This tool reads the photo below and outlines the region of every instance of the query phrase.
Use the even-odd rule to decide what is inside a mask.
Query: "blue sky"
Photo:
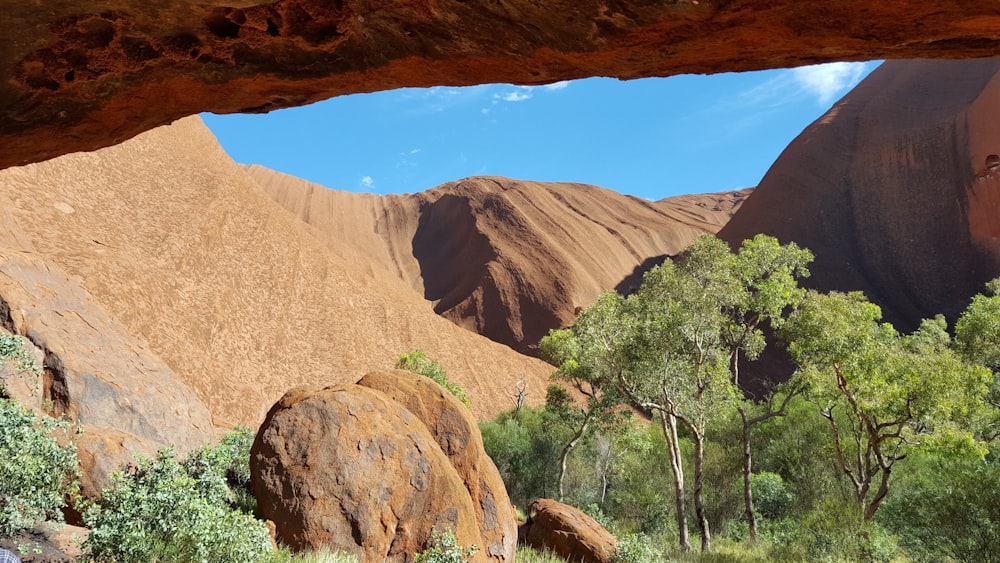
[[[756,185],[783,148],[804,128],[878,65],[871,63],[841,63],[748,73],[644,79],[631,81],[595,78],[531,87],[498,84],[456,88],[407,89],[339,97],[304,107],[280,110],[264,115],[202,115],[225,149],[237,162],[261,164],[335,189],[379,193],[412,193],[472,175],[498,175],[527,180],[584,182],[653,200],[677,194],[723,191]]]

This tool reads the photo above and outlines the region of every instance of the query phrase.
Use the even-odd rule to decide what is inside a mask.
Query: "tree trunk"
[[[694,488],[693,495],[695,506],[695,511],[701,537],[701,552],[706,553],[711,552],[711,534],[703,500],[703,472],[704,450],[704,435],[703,430],[691,426],[690,424],[695,443],[694,476]]]
[[[758,540],[758,525],[754,508],[752,486],[752,458],[750,438],[751,436],[751,423],[746,410],[743,406],[736,406],[742,420],[743,472],[744,497],[745,511],[749,526],[749,530],[751,542],[756,543]]]
[[[888,491],[889,481],[891,473],[891,467],[883,467],[879,487],[875,496],[865,508],[864,513],[864,521],[870,523],[881,503],[887,495]]]
[[[567,462],[569,454],[577,444],[584,434],[589,426],[590,418],[589,414],[568,444],[566,444],[562,450],[560,460],[560,471],[558,479],[558,501],[563,503],[564,495],[564,480],[567,469]]]
[[[671,471],[674,483],[676,503],[676,518],[678,529],[679,548],[683,551],[690,551],[690,544],[686,516],[684,480],[682,461],[677,430],[677,418],[671,414],[666,414],[661,411],[660,415],[662,427],[670,455]]]

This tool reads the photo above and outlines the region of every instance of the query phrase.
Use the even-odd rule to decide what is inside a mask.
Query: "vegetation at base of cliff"
[[[413,372],[430,378],[461,401],[467,407],[471,406],[466,394],[462,388],[456,383],[449,381],[446,373],[437,360],[429,359],[422,350],[412,350],[399,356],[395,365],[396,369],[401,369]]]
[[[75,445],[71,438],[66,445],[61,445],[54,435],[61,434],[73,436],[73,428],[67,421],[48,417],[41,417],[11,400],[0,398],[0,536],[9,536],[35,525],[45,519],[62,520],[61,510],[66,504],[66,499],[77,491],[77,459]]]
[[[262,560],[272,553],[270,534],[263,522],[232,507],[233,496],[226,480],[225,471],[228,466],[227,451],[216,456],[202,448],[182,462],[177,460],[172,450],[161,450],[154,460],[139,460],[138,466],[116,475],[111,486],[104,490],[100,498],[84,510],[84,522],[92,530],[83,545],[95,561],[148,561],[152,560],[237,562]]]
[[[4,377],[0,377],[0,536],[9,536],[29,528],[46,519],[61,521],[67,498],[71,498],[78,490],[77,471],[78,463],[74,438],[75,429],[68,421],[45,416],[39,416],[7,397]],[[41,370],[19,336],[0,334],[0,365],[10,362],[14,365],[17,374],[25,373],[37,376]],[[60,435],[66,439],[62,445],[56,437]]]
[[[811,254],[760,235],[733,252],[712,237],[703,237],[674,262],[649,271],[635,296],[604,295],[568,329],[555,331],[540,344],[542,355],[558,366],[553,378],[582,388],[583,404],[521,408],[480,424],[487,451],[494,458],[515,503],[522,505],[537,496],[563,496],[565,501],[589,511],[622,539],[619,561],[712,560],[804,561],[988,560],[1000,537],[1000,442],[997,345],[1000,341],[1000,281],[989,285],[992,295],[977,296],[958,322],[953,338],[942,317],[925,320],[915,332],[903,335],[881,320],[881,311],[860,294],[806,292],[797,286]],[[763,351],[766,334],[789,354],[797,368],[792,380],[756,402],[743,399],[737,389],[741,367]],[[653,422],[580,428],[596,397],[617,397],[621,403],[650,416]],[[562,478],[559,456],[573,442]],[[701,556],[688,551],[693,539],[702,545]]]

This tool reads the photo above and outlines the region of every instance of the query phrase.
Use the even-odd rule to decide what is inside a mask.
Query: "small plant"
[[[47,518],[62,521],[60,509],[65,506],[66,497],[75,493],[78,486],[76,474],[78,464],[75,442],[63,446],[52,436],[53,432],[67,429],[71,424],[66,420],[40,417],[12,400],[0,398],[0,536],[9,536],[28,528]]]
[[[456,397],[461,400],[466,407],[470,407],[470,403],[465,393],[460,386],[452,382],[448,381],[447,375],[438,361],[429,359],[423,351],[419,350],[413,350],[399,356],[395,367],[398,369],[404,369],[424,376],[429,377]]]
[[[0,335],[0,367],[8,361],[13,363],[16,370],[15,374],[24,377],[29,376],[40,377],[41,369],[30,352],[24,344],[24,339],[16,335],[4,333]],[[0,398],[9,398],[5,384],[6,378],[0,373]],[[33,381],[32,388],[36,387]]]
[[[479,549],[474,544],[467,547],[460,546],[453,530],[440,531],[436,529],[432,529],[431,547],[415,555],[415,563],[464,563],[470,560]]]

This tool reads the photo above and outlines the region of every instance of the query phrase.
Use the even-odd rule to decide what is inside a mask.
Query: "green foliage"
[[[888,491],[890,471],[913,450],[944,443],[981,456],[983,451],[965,424],[981,406],[991,375],[988,370],[965,362],[948,347],[949,341],[942,318],[924,321],[919,330],[908,336],[899,335],[889,323],[880,323],[881,311],[859,293],[844,294],[833,292],[826,295],[811,292],[781,330],[789,342],[789,350],[799,366],[799,376],[804,383],[807,395],[829,422],[839,467],[853,485],[858,503],[864,507],[863,519],[871,520]]]
[[[536,498],[552,498],[556,492],[561,444],[567,439],[567,429],[552,422],[551,415],[543,409],[522,407],[515,418],[509,413],[500,414],[492,421],[484,421],[479,425],[486,451],[496,465],[505,483],[512,502],[518,506],[526,506]]]
[[[250,482],[250,452],[255,436],[254,430],[244,427],[239,427],[225,434],[219,444],[214,446],[204,445],[190,454],[182,463],[185,470],[194,480],[202,496],[214,503],[221,505],[225,504],[248,514],[254,514],[256,507],[256,501],[252,494]]]
[[[461,400],[466,407],[470,407],[470,403],[465,393],[458,384],[449,381],[445,372],[438,361],[429,359],[423,351],[417,350],[412,351],[399,355],[395,368],[411,371],[430,378],[456,397]]]
[[[44,518],[62,520],[60,509],[65,505],[65,498],[77,491],[76,473],[78,464],[75,445],[72,441],[63,447],[52,434],[66,431],[71,427],[67,421],[37,416],[29,410],[8,399],[0,399],[0,536],[8,536],[33,526]]]
[[[786,516],[796,499],[788,489],[781,476],[775,473],[767,471],[763,471],[752,475],[754,505],[759,514],[768,519],[777,520]]]
[[[519,546],[515,556],[515,563],[565,563],[565,559],[548,551],[539,551],[527,546]]]
[[[460,546],[453,531],[447,530],[443,532],[433,528],[430,548],[415,554],[415,563],[464,563],[470,560],[478,550],[476,544],[466,547]]]
[[[20,336],[4,333],[0,333],[0,366],[7,361],[12,362],[18,374],[29,374],[37,377],[41,375],[41,369],[38,365],[35,359],[24,345],[24,339]],[[0,377],[0,398],[8,398],[4,377]]]
[[[990,561],[996,559],[996,548],[1000,543],[1000,462],[962,458],[934,452],[916,455],[911,461],[915,468],[900,479],[879,515],[879,523],[900,535],[900,542],[917,561],[941,561],[949,558],[959,561]]]
[[[186,466],[176,460],[171,450],[161,450],[155,460],[140,460],[136,469],[115,476],[112,486],[105,490],[99,500],[84,511],[84,521],[92,530],[84,545],[94,559],[100,561],[196,561],[243,562],[263,559],[271,554],[270,535],[264,523],[229,507],[217,471],[225,464],[220,462],[213,468],[209,467],[221,457],[198,452],[185,464],[202,479],[193,478]]]

